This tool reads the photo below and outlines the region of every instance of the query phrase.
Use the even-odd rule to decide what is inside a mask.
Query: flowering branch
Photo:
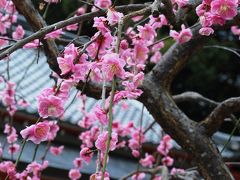
[[[120,179],[122,180],[126,180],[136,174],[139,173],[144,172],[142,173],[150,174],[153,178],[156,174],[160,173],[158,174],[161,174],[162,177],[168,177],[168,170],[166,166],[156,166],[158,167],[147,169],[139,169],[138,171],[134,171],[130,173],[122,178]]]
[[[14,3],[19,12],[24,15],[30,25],[34,31],[37,31],[47,26],[46,22],[44,20],[37,10],[35,8],[31,0],[13,0]],[[57,45],[56,45],[54,40],[50,39],[44,40],[43,38],[42,41],[44,46],[44,50],[47,57],[48,64],[50,65],[50,68],[55,69],[55,72],[60,72],[60,70],[58,66],[56,66],[56,60],[58,52]],[[7,56],[11,54],[11,53],[25,45],[27,43],[33,41],[33,40],[38,38],[42,38],[43,36],[41,37],[33,38],[32,40],[21,43],[22,40],[19,41],[15,43],[8,49],[6,51],[6,54],[1,57],[2,52],[0,55],[1,59],[5,56]],[[3,55],[4,53],[5,51],[3,51]]]
[[[100,16],[105,14],[105,11],[97,11],[95,12],[87,13],[80,16],[72,17],[66,20],[62,21],[56,23],[45,27],[34,33],[28,37],[19,41],[15,44],[14,44],[9,48],[3,51],[0,55],[0,59],[2,59],[9,55],[13,52],[22,47],[26,44],[36,39],[42,38],[47,34],[58,29],[63,28],[69,25],[81,22],[92,19],[97,16]],[[139,9],[146,7],[146,5],[136,4],[132,4],[134,5],[119,6],[115,9],[121,12],[126,12]],[[53,69],[54,71],[56,70],[54,69]]]
[[[102,169],[102,173],[101,180],[104,180],[104,176],[107,164],[108,152],[109,152],[111,137],[112,133],[112,129],[113,115],[113,102],[116,89],[115,90],[116,86],[116,77],[114,77],[112,83],[112,88],[109,107],[108,119],[109,117],[108,128],[108,136],[107,140],[106,151],[104,155],[104,157]]]

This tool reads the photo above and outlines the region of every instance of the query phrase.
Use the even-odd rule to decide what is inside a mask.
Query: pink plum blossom
[[[214,33],[214,30],[210,27],[203,27],[205,28],[201,28],[199,31],[199,34],[206,36],[208,36]]]
[[[16,129],[12,126],[8,125],[10,124],[5,124],[4,131],[5,134],[9,134],[14,133],[16,134]]]
[[[157,175],[152,179],[155,180],[162,180],[162,179],[161,175]]]
[[[225,24],[226,20],[220,16],[218,15],[212,15],[213,24],[221,25],[221,26]]]
[[[72,24],[67,26],[66,25],[66,29],[69,31],[76,31],[78,28],[78,24]]]
[[[180,8],[181,8],[187,5],[189,1],[190,0],[175,0],[175,1]]]
[[[42,45],[42,43],[38,40],[40,39],[35,39],[35,40],[24,45],[23,48],[36,48]]]
[[[64,148],[64,146],[55,147],[51,146],[50,148],[50,152],[55,156],[57,156],[61,154]]]
[[[46,138],[50,141],[54,140],[57,134],[57,133],[59,130],[60,129],[58,125],[57,126],[57,121],[51,121],[49,122],[48,122],[50,129],[48,134],[48,138]]]
[[[16,169],[14,163],[10,161],[4,161],[0,163],[0,172],[7,173],[9,177],[9,179],[15,179],[14,177],[16,173]]]
[[[16,103],[15,100],[14,94],[15,96],[16,83],[12,82],[9,82],[9,80],[6,84],[6,88],[1,92],[2,96],[2,101],[5,106],[10,106],[15,104]]]
[[[77,13],[75,13],[79,16],[85,14],[86,10],[86,8],[82,7],[81,7],[77,9]]]
[[[164,46],[165,45],[163,41],[160,42],[152,46],[151,50],[154,52],[161,50]]]
[[[0,21],[1,19],[0,24],[0,34],[2,35],[6,34],[7,30],[7,29],[10,25],[11,24],[7,21],[5,20],[9,17],[5,18],[7,17],[5,16],[1,13],[0,14]]]
[[[20,145],[19,145],[15,143],[13,144],[11,144],[8,148],[8,153],[10,154],[14,154],[18,152],[19,152],[20,148]]]
[[[95,173],[90,176],[90,180],[101,180],[102,178],[102,172],[97,172],[99,173]],[[104,180],[110,180],[109,173],[107,172],[105,172],[104,176]]]
[[[64,52],[64,57],[68,56],[72,56],[72,59],[75,59],[78,55],[78,49],[79,48],[75,47],[76,46],[72,43],[70,44],[69,45],[65,47]]]
[[[139,32],[140,37],[145,40],[149,41],[153,41],[156,36],[156,33],[153,27],[149,24],[145,24],[144,26],[138,26],[137,28]]]
[[[213,17],[211,13],[208,12],[206,13],[202,16],[200,16],[200,22],[203,28],[204,27],[208,27],[212,26],[213,22],[213,18],[211,17]]]
[[[38,111],[40,116],[44,118],[46,118],[50,116],[54,117],[58,117],[62,116],[62,115],[64,111],[63,105],[63,100],[60,98],[54,95],[50,94],[45,94],[47,95],[42,94],[37,97],[38,103]]]
[[[166,156],[169,152],[172,147],[171,140],[172,140],[170,136],[169,135],[165,135],[157,148],[157,150],[161,155]]]
[[[171,172],[169,173],[174,176],[175,175],[181,174],[185,174],[185,170],[183,169],[176,168],[172,168]]]
[[[94,42],[89,45],[86,50],[87,50],[89,57],[94,58],[92,59],[98,58],[106,54],[106,49],[110,48],[111,45],[113,41],[113,37],[110,32],[107,32],[103,34],[100,34],[100,32],[98,32],[91,38],[93,39],[97,38]],[[98,57],[97,58],[97,53],[98,53]]]
[[[55,39],[61,37],[59,36],[63,34],[63,33],[62,29],[57,29],[59,30],[56,30],[45,35],[44,39]]]
[[[74,66],[73,73],[74,73],[73,76],[74,80],[78,82],[80,80],[84,81],[85,80],[88,73],[90,69],[90,64],[88,63],[79,63],[81,64],[77,64]]]
[[[145,154],[145,158],[140,160],[141,165],[144,167],[152,167],[153,163],[155,162],[155,158],[151,155]]]
[[[132,155],[136,158],[140,156],[140,152],[137,150],[132,150]]]
[[[9,144],[13,143],[17,141],[18,135],[17,136],[16,131],[12,131],[7,137],[7,140]]]
[[[239,26],[231,26],[231,30],[234,35],[240,36],[240,28],[237,27]]]
[[[8,44],[8,40],[3,39],[2,40],[0,36],[0,47],[5,45]],[[4,38],[8,38],[6,37],[1,37]]]
[[[92,113],[88,113],[84,111],[84,113],[83,111],[84,116],[81,121],[78,122],[78,125],[81,127],[86,128],[84,129],[89,129],[93,124],[95,117],[96,116]]]
[[[124,50],[128,49],[129,44],[128,44],[127,40],[122,40],[120,43],[120,48]]]
[[[0,0],[0,8],[5,8],[7,4],[7,0]]]
[[[114,25],[120,21],[120,20],[123,16],[123,14],[119,12],[118,12],[113,8],[109,8],[107,12],[107,19],[110,25]]]
[[[149,24],[155,29],[160,28],[165,25],[168,25],[168,22],[166,18],[163,14],[161,14],[157,17],[153,17],[151,14]]]
[[[61,57],[57,57],[57,61],[59,65],[59,69],[60,68],[62,73],[60,74],[63,75],[71,71],[74,67],[73,60],[71,56],[66,56],[65,58]]]
[[[94,110],[95,115],[97,119],[98,121],[99,119],[99,122],[103,125],[107,125],[108,121],[107,112],[101,108],[99,107],[101,106],[96,106]]]
[[[20,99],[17,103],[18,105],[24,108],[28,107],[30,105],[26,100],[22,99]]]
[[[46,141],[47,140],[50,129],[49,124],[47,121],[43,121],[45,122],[40,122],[36,124],[30,126],[21,131],[20,133],[24,139],[29,140],[31,140],[33,143],[38,144],[42,142],[42,141]]]
[[[9,20],[13,23],[15,23],[17,19],[16,14],[16,8],[13,2],[12,1],[8,1],[7,6],[5,8],[6,12],[10,14],[7,14],[9,17],[10,15]]]
[[[110,31],[107,26],[107,18],[103,17],[96,17],[95,16],[94,21],[93,27],[96,27],[103,35],[108,32]]]
[[[179,43],[182,44],[187,42],[191,40],[192,38],[192,33],[190,28],[186,28],[183,24],[181,27],[183,29],[179,32],[178,32],[174,30],[170,30],[170,36]]]
[[[82,146],[82,148],[87,147],[93,147],[94,143],[94,140],[95,142],[98,136],[99,130],[99,128],[95,126],[94,125],[91,129],[81,133],[79,137],[79,138],[82,142],[81,148]]]
[[[14,40],[15,39],[18,40],[23,38],[25,33],[24,29],[23,28],[21,25],[19,25],[15,28],[17,29],[13,32],[12,36]]]
[[[81,161],[84,161],[80,158],[78,157],[74,159],[73,163],[75,167],[75,168],[79,169],[82,168],[82,164],[83,162]]]
[[[88,148],[82,148],[82,150],[80,152],[80,156],[86,163],[90,163],[91,160],[93,156],[93,152]]]
[[[237,7],[238,5],[236,0],[215,0],[211,2],[211,13],[214,14],[221,16],[223,19],[227,20],[231,19],[237,15]]]
[[[108,133],[109,132],[105,131],[103,133],[98,136],[98,138],[95,143],[96,148],[100,150],[105,153],[107,149],[107,143]],[[114,132],[112,132],[110,143],[110,145],[109,150],[112,151],[116,148],[116,145],[118,141],[118,135]]]
[[[131,178],[133,180],[140,180],[144,179],[146,175],[144,174],[146,173],[138,173],[134,174]]]
[[[172,166],[174,161],[170,156],[167,156],[162,159],[162,164],[166,166]]]
[[[135,60],[137,61],[135,62],[144,63],[145,61],[148,57],[149,50],[147,46],[146,47],[146,43],[143,40],[139,40],[135,42],[134,45],[134,49],[133,51]]]
[[[30,174],[32,173],[35,178],[39,178],[40,172],[47,168],[48,166],[48,160],[47,162],[46,160],[41,163],[43,164],[38,163],[35,161],[31,162],[33,163],[28,164],[27,168],[26,169],[27,173]]]
[[[124,78],[124,74],[125,72],[124,67],[126,63],[125,62],[123,59],[119,58],[119,55],[115,53],[108,53],[102,57],[102,70],[105,75],[107,81],[109,81],[113,79],[114,75],[122,79]]]
[[[160,61],[162,56],[160,52],[159,51],[155,52],[151,57],[150,60],[152,63],[156,63]]]
[[[196,13],[199,17],[204,15],[207,10],[206,5],[202,3],[203,4],[198,5],[196,8]]]
[[[72,180],[76,180],[80,179],[81,175],[81,174],[78,169],[71,169],[69,172],[69,178]]]
[[[105,9],[109,8],[112,4],[112,1],[110,0],[95,0],[94,3],[95,5],[104,9]]]

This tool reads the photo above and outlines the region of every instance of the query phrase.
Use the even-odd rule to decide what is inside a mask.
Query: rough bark
[[[13,2],[15,5],[19,13],[20,13],[25,17],[27,21],[35,32],[48,25],[46,23],[44,20],[37,10],[35,8],[31,1],[32,0],[13,0]],[[56,45],[54,41],[50,39],[48,40],[41,39],[42,42],[44,46],[44,50],[47,57],[47,61],[51,69],[54,69],[56,73],[60,74],[61,72],[57,64],[57,60],[58,50]]]
[[[217,106],[206,119],[202,122],[201,121],[201,125],[205,127],[206,133],[207,134],[210,136],[212,136],[221,126],[225,118],[230,117],[231,113],[235,113],[240,111],[240,98],[238,97],[234,98],[231,98],[224,101]]]
[[[142,87],[144,93],[140,98],[140,100],[147,108],[153,116],[157,123],[159,123],[166,133],[173,137],[176,142],[184,148],[192,157],[198,167],[198,169],[205,179],[213,180],[217,179],[226,180],[234,179],[223,161],[221,156],[206,132],[206,127],[190,119],[178,108],[169,92],[172,81],[185,66],[192,54],[203,45],[205,39],[197,34],[200,27],[196,25],[193,29],[193,40],[182,45],[178,44],[173,45],[164,55],[159,63],[155,66],[151,72],[146,75]]]
[[[159,79],[155,77],[151,72],[146,77],[143,84],[144,92],[140,100],[142,101],[154,118],[168,134],[174,138],[192,157],[198,167],[200,172],[205,179],[213,180],[218,179],[223,180],[227,180],[234,179],[226,166],[223,161],[220,154],[214,146],[210,138],[204,133],[204,129],[195,122],[189,119],[177,106],[171,97],[167,92],[165,88],[159,85]]]

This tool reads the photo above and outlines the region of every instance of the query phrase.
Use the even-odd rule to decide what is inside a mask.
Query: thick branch
[[[39,13],[35,8],[31,1],[32,0],[13,0],[13,2],[15,5],[18,11],[25,17],[27,21],[35,32],[42,28],[48,25],[46,23],[43,19]],[[43,38],[42,42],[44,46],[44,50],[47,57],[47,61],[51,69],[54,69],[56,73],[60,74],[60,70],[58,66],[57,65],[57,59],[58,50],[54,40],[44,40]]]
[[[177,106],[166,89],[159,84],[159,79],[155,77],[152,72],[145,76],[143,87],[144,92],[140,99],[144,104],[153,116],[157,123],[159,123],[166,133],[167,133],[180,145],[190,154],[193,154],[193,159],[196,163],[198,167],[200,172],[206,179],[211,180],[219,179],[223,180],[228,179],[230,180],[233,179],[228,169],[222,160],[221,156],[214,145],[210,138],[204,134],[204,129],[195,122],[190,120]]]
[[[206,119],[201,124],[205,127],[206,131],[206,133],[210,136],[218,130],[223,122],[225,118],[229,117],[232,113],[240,112],[240,97],[236,97],[238,98],[231,98],[224,101],[218,105]]]
[[[196,92],[188,91],[189,92],[185,92],[181,94],[175,95],[174,94],[173,98],[175,102],[175,103],[186,102],[186,101],[193,102],[191,101],[198,102],[203,102],[211,106],[216,107],[219,103],[215,101],[205,97],[202,95]]]
[[[177,28],[178,29],[176,21],[176,19],[175,15],[173,11],[173,6],[171,0],[162,0],[163,5],[164,3],[164,9],[163,7],[162,12],[166,17],[169,22],[172,26]]]
[[[153,69],[152,71],[153,71],[154,76],[160,80],[161,84],[168,88],[171,84],[171,82],[175,77],[183,68],[193,53],[202,46],[203,42],[205,38],[202,36],[200,36],[198,32],[200,28],[200,25],[196,24],[192,29],[193,37],[193,39],[187,43],[181,44],[176,43],[169,48],[168,50],[163,56],[161,60]]]
[[[194,92],[188,91],[190,92],[185,92],[181,94],[175,95],[174,94],[173,98],[176,104],[183,102],[195,102],[197,103],[202,102],[213,108],[217,107],[221,103],[205,97],[202,95],[196,92]],[[229,115],[231,116],[229,116],[231,120],[235,125],[236,126],[240,129],[240,127],[237,122],[237,118],[232,114]]]
[[[78,84],[76,88],[79,90],[82,90],[84,86],[85,88],[83,93],[87,95],[89,97],[96,98],[94,99],[99,99],[101,98],[102,88],[102,84],[98,83],[88,82],[85,84],[85,82],[82,82],[78,83]],[[106,92],[108,95],[111,90],[111,86],[107,85],[106,88]]]

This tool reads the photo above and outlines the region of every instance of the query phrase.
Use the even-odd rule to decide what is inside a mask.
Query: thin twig
[[[40,30],[25,38],[12,45],[9,47],[2,49],[2,53],[0,55],[0,60],[4,58],[16,50],[22,47],[26,44],[33,41],[33,40],[42,38],[43,37],[47,34],[58,29],[63,28],[69,25],[89,20],[97,16],[99,16],[104,15],[106,11],[97,11],[95,12],[87,13],[80,16],[72,17],[66,20],[62,21],[56,23],[45,27],[40,29]],[[116,10],[121,12],[126,11],[124,12],[129,11],[139,9],[146,7],[146,5],[138,4],[134,4],[132,5],[128,5],[120,6],[116,7]],[[143,13],[146,11],[142,12]]]
[[[232,138],[236,130],[238,125],[239,125],[240,121],[240,119],[238,119],[236,125],[233,129],[227,141],[224,145],[221,151],[220,150],[221,155],[225,149],[231,141]]]
[[[204,46],[204,48],[215,48],[224,49],[225,50],[233,53],[239,57],[240,57],[240,54],[235,50],[229,47],[217,45],[210,45],[208,46]]]
[[[91,6],[95,7],[101,11],[103,11],[105,10],[100,7],[94,4],[87,1],[79,0],[78,1]]]

